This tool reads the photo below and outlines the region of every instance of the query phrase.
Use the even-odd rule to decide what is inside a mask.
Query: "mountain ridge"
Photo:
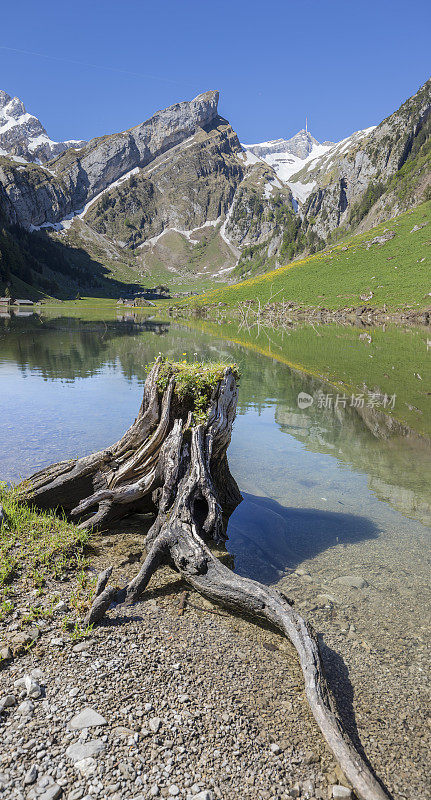
[[[423,200],[429,184],[430,80],[418,92],[378,126],[359,131],[337,143],[320,143],[305,129],[289,138],[242,146],[235,130],[218,112],[219,92],[211,90],[156,112],[151,118],[126,130],[71,145],[41,164],[30,146],[41,135],[38,120],[28,115],[20,101],[0,92],[0,104],[11,122],[7,131],[19,127],[33,160],[30,164],[17,154],[16,130],[8,145],[13,152],[0,151],[0,213],[8,236],[23,242],[22,229],[26,231],[26,248],[37,254],[30,276],[37,284],[58,281],[63,293],[90,287],[113,274],[135,275],[138,285],[153,275],[173,282],[238,279],[277,267],[304,252],[313,253],[350,229],[369,227],[377,219],[390,218],[394,209],[403,210]],[[61,249],[65,259],[64,275],[55,276],[56,268],[47,265],[50,243]],[[15,271],[11,250],[5,246],[0,265],[0,281]],[[80,269],[78,253],[87,267]],[[40,251],[45,252],[45,261],[40,263]]]

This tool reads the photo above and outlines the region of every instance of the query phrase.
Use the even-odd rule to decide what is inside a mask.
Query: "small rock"
[[[14,634],[10,639],[8,643],[13,655],[20,654],[24,649],[26,647],[36,641],[40,634],[38,628],[34,627],[35,628],[29,628],[26,632],[22,632]]]
[[[150,789],[149,791],[150,797],[156,797],[160,794],[160,790],[158,785],[157,784],[153,784]]]
[[[113,735],[116,736],[123,737],[127,737],[134,736],[135,732],[135,731],[131,729],[124,726],[116,726],[112,731]],[[141,729],[141,733],[142,735],[142,731]]]
[[[16,712],[22,715],[27,715],[32,713],[34,709],[34,704],[30,701],[32,700],[25,700],[19,705]]]
[[[158,732],[161,726],[162,722],[160,718],[151,718],[148,723],[151,731],[154,733]]]
[[[77,788],[73,790],[68,794],[67,800],[81,800],[84,794],[84,789],[82,788]]]
[[[69,692],[69,697],[73,698],[77,696],[78,695],[80,691],[78,687],[73,687]]]
[[[53,783],[40,795],[38,800],[55,800],[61,796],[63,790],[59,784]]]
[[[97,768],[97,764],[95,759],[91,757],[87,757],[79,761],[76,761],[74,765],[75,767],[80,773],[83,777],[87,777],[91,776],[95,772]]]
[[[306,765],[310,765],[319,762],[319,757],[315,752],[311,750],[312,751],[307,751],[305,755],[304,762]]]
[[[95,643],[95,639],[89,639],[78,643],[72,647],[73,652],[78,653],[79,653],[83,652],[87,650]]]
[[[26,773],[24,777],[24,785],[29,785],[33,784],[36,780],[38,775],[38,770],[37,765],[33,764]]]
[[[352,576],[346,575],[348,576],[343,576],[336,578],[334,582],[338,583],[338,584],[346,586],[350,588],[360,589],[364,588],[368,586],[368,584],[366,580],[360,576]]]
[[[322,602],[335,604],[339,602],[338,601],[337,599],[334,595],[326,593],[322,593],[324,594],[318,594],[316,599]]]
[[[174,796],[175,796],[179,795],[180,791],[178,786],[176,784],[172,784],[169,788],[169,795]]]
[[[68,611],[68,607],[66,603],[62,600],[60,600],[53,608],[53,612],[59,613],[63,613],[67,611]]]
[[[332,788],[332,797],[338,800],[350,800],[352,797],[352,791],[347,787],[340,785],[334,785]]]
[[[11,650],[9,646],[7,646],[0,649],[0,661],[6,660],[10,660],[13,656],[12,650]]]
[[[74,730],[80,730],[85,728],[101,726],[107,724],[107,721],[96,711],[90,707],[87,707],[73,717],[69,722],[69,727]]]
[[[128,780],[134,780],[136,777],[136,773],[132,766],[129,763],[123,762],[119,764],[119,770],[123,777]]]
[[[204,790],[195,795],[194,796],[194,800],[212,800],[212,795],[209,791],[205,790]]]
[[[39,685],[30,675],[26,674],[24,677],[25,687],[27,696],[33,699],[36,699],[40,697],[42,693],[41,687]]]
[[[105,750],[105,743],[100,739],[96,739],[85,743],[79,743],[71,744],[66,750],[66,756],[74,763],[81,761],[84,759],[92,757]]]
[[[275,755],[279,755],[281,753],[281,749],[278,744],[274,743],[271,743],[270,748],[271,752]]]
[[[315,786],[312,780],[307,780],[303,782],[302,781],[301,787],[303,792],[307,794],[310,797],[314,796]]]
[[[0,711],[4,710],[6,708],[11,707],[16,705],[16,699],[15,695],[11,694],[4,696],[0,701]]]

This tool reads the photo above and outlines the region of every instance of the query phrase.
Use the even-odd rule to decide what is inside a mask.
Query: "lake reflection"
[[[0,449],[0,478],[14,481],[51,462],[93,451],[119,438],[136,414],[148,365],[160,351],[172,358],[206,359],[227,358],[238,362],[242,373],[238,411],[229,458],[238,464],[241,485],[289,504],[293,498],[308,505],[312,497],[323,509],[333,500],[340,506],[348,482],[350,502],[361,496],[365,476],[367,491],[405,514],[428,524],[431,519],[431,452],[429,441],[374,409],[318,408],[317,396],[332,389],[328,384],[226,339],[216,338],[209,331],[153,319],[92,321],[67,318],[48,319],[34,315],[29,319],[14,318],[0,323],[0,440],[12,444]],[[307,409],[298,408],[298,393],[305,392],[316,401]]]

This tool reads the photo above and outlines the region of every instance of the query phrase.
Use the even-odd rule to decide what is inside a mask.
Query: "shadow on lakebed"
[[[294,570],[305,560],[313,558],[321,552],[338,544],[352,544],[367,539],[376,539],[379,533],[377,526],[366,517],[353,514],[331,512],[318,509],[286,507],[272,499],[249,494],[243,492],[243,501],[232,515],[229,522],[227,547],[235,559],[235,571],[250,578],[270,584],[278,580],[285,570]]]

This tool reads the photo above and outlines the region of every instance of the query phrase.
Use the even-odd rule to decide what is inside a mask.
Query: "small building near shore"
[[[0,297],[0,306],[3,310],[10,307],[12,301],[10,297]]]
[[[27,308],[32,307],[34,306],[34,302],[32,300],[26,299],[15,299],[13,303],[14,306],[17,306],[21,308]]]

